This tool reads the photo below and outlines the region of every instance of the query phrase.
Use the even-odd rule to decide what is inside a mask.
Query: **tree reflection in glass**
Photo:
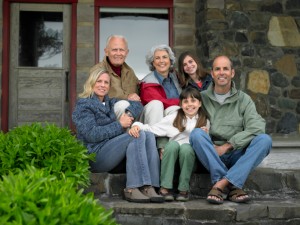
[[[24,11],[20,11],[20,25],[19,48],[19,66],[40,67],[62,67],[63,34],[63,28],[62,13],[58,12],[42,12]]]

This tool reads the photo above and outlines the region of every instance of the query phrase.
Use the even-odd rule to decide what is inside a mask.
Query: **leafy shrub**
[[[112,225],[116,224],[115,220],[111,217],[113,210],[107,210],[100,205],[97,201],[93,199],[93,195],[90,193],[86,195],[82,194],[82,189],[78,191],[74,188],[74,181],[71,179],[59,179],[53,175],[48,175],[48,171],[44,169],[37,169],[29,166],[24,170],[17,170],[15,174],[11,173],[2,177],[3,178],[0,182],[0,192],[1,196],[0,207],[0,224],[11,225],[61,225],[65,224],[76,225]]]
[[[21,126],[13,129],[6,133],[0,133],[0,175],[8,174],[8,172],[15,172],[19,169],[25,169],[28,164],[37,168],[46,168],[50,174],[56,175],[59,178],[67,177],[72,178],[76,181],[74,185],[87,186],[89,183],[89,177],[90,173],[89,168],[89,160],[92,159],[93,155],[88,155],[85,147],[71,134],[70,130],[64,128],[60,128],[54,125],[47,124],[43,126],[39,123],[32,123],[34,124]]]

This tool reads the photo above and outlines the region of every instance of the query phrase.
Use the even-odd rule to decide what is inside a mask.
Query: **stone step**
[[[273,199],[255,199],[245,204],[239,204],[225,201],[223,205],[215,205],[207,203],[205,199],[196,199],[183,203],[174,202],[170,203],[146,203],[148,204],[130,203],[121,199],[100,199],[102,205],[108,209],[114,209],[114,216],[119,224],[126,225],[194,225],[198,224],[207,225],[269,225],[300,225],[300,200],[299,198],[275,200]]]
[[[244,188],[252,197],[267,198],[283,198],[288,195],[292,197],[300,193],[300,148],[291,147],[291,145],[283,148],[273,148],[270,154],[264,160],[249,176],[245,184]],[[94,192],[94,195],[106,197],[122,197],[124,188],[126,183],[126,175],[123,173],[116,174],[110,173],[93,173],[91,176],[91,186],[85,190],[88,192]],[[210,178],[208,173],[205,170],[204,173],[196,173],[192,175],[190,188],[191,190],[191,197],[194,198],[205,197],[211,188]]]
[[[291,197],[299,195],[300,191],[300,170],[279,170],[267,168],[258,168],[250,174],[244,187],[245,191],[253,197],[260,198],[274,198],[280,199],[289,196]],[[85,190],[88,192],[94,192],[95,195],[101,197],[116,197],[123,198],[123,192],[126,182],[126,174],[96,173],[91,175],[91,186]],[[211,186],[209,174],[193,174],[191,180],[190,186],[191,198],[204,198],[210,190]]]
[[[300,143],[296,137],[293,141],[280,137],[278,139],[274,138],[273,148],[270,154],[249,176],[245,185],[245,189],[249,194],[252,200],[248,203],[244,204],[233,203],[225,200],[223,205],[217,205],[209,204],[205,199],[211,187],[209,173],[194,173],[191,179],[191,197],[190,201],[184,203],[176,202],[155,204],[153,203],[141,204],[128,202],[122,198],[127,176],[123,173],[93,173],[91,176],[91,186],[85,190],[88,192],[92,191],[103,206],[114,211],[114,216],[119,224],[126,225],[194,225],[198,224],[207,225],[292,225],[300,225]]]
[[[296,149],[300,150],[300,138],[299,134],[289,135],[284,135],[274,134],[276,135],[271,135],[273,142],[273,150],[280,149]]]

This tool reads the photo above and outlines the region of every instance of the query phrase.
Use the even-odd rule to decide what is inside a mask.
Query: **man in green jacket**
[[[190,136],[190,142],[199,160],[210,173],[211,179],[213,186],[207,197],[208,202],[216,204],[222,204],[225,192],[228,192],[227,199],[234,202],[247,202],[251,199],[242,189],[243,186],[248,176],[253,169],[258,166],[269,153],[272,147],[272,140],[269,135],[265,134],[265,120],[257,113],[255,105],[251,98],[245,93],[235,88],[235,84],[232,80],[235,74],[235,70],[233,69],[231,60],[226,56],[219,56],[214,59],[211,72],[213,81],[206,91],[201,92],[203,105],[208,114],[211,124],[209,135],[201,129],[194,129]]]

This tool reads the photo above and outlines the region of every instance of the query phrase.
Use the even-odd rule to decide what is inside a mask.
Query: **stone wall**
[[[212,60],[216,55],[225,54],[232,58],[236,72],[235,81],[237,86],[249,94],[255,102],[258,112],[267,120],[267,133],[277,133],[290,134],[299,133],[300,109],[300,35],[299,31],[300,23],[300,0],[208,0],[206,1],[196,1],[195,8],[196,14],[195,18],[196,28],[195,34],[196,38],[196,51],[203,61],[204,65],[209,68]]]
[[[89,69],[95,64],[95,56],[94,25],[94,0],[79,0],[77,7],[77,93],[82,92],[84,83],[87,78],[89,73]]]
[[[174,44],[173,48],[176,55],[177,57],[182,52],[187,50],[191,51],[195,51],[196,38],[195,33],[196,29],[195,21],[196,23],[195,16],[195,9],[194,11],[195,5],[195,0],[174,0],[174,12],[173,34]]]

